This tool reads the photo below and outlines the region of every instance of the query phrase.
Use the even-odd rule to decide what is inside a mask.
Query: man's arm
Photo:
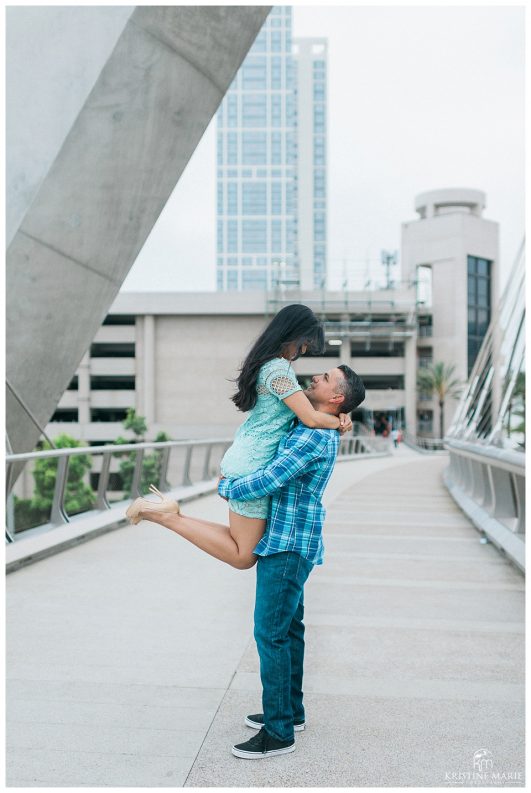
[[[310,430],[306,428],[298,428],[293,434],[288,445],[267,466],[247,476],[236,479],[222,479],[218,486],[218,491],[221,496],[238,500],[250,500],[269,495],[278,490],[290,480],[304,473],[309,464],[321,456],[327,445],[327,440],[322,431]]]

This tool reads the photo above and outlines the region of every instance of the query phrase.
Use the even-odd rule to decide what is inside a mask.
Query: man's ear
[[[329,400],[332,404],[339,405],[345,400],[345,396],[342,394],[336,394],[332,397]]]

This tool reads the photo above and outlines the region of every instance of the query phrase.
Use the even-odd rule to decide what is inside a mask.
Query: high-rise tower
[[[293,46],[291,7],[276,6],[272,10],[218,110],[217,155],[217,290],[269,289],[279,282],[308,289],[324,286],[326,275],[326,44],[324,39],[314,40],[299,39]]]

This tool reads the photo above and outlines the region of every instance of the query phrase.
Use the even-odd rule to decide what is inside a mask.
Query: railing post
[[[161,450],[161,463],[159,481],[159,487],[163,492],[171,489],[171,484],[168,482],[167,478],[171,449],[171,447],[166,447]]]
[[[69,522],[69,518],[66,514],[64,507],[64,499],[69,459],[68,455],[58,457],[58,464],[56,474],[56,479],[50,517],[50,523],[53,525],[61,525]]]
[[[144,449],[140,449],[136,452],[135,465],[131,489],[132,495],[133,497],[137,496],[141,496],[140,487],[141,482],[142,472],[144,453]]]
[[[190,478],[190,470],[193,448],[191,445],[187,447],[184,465],[182,484],[184,486],[192,485],[192,482]]]
[[[211,458],[212,444],[209,444],[206,449],[205,453],[205,457],[202,476],[204,481],[208,480],[210,478],[209,475],[210,460]]]
[[[517,523],[515,529],[517,533],[525,534],[525,477],[514,474],[511,474],[516,498],[517,514]]]
[[[96,503],[96,508],[102,510],[109,509],[110,507],[107,497],[107,493],[110,470],[112,455],[111,453],[104,453],[102,463],[101,470],[98,482],[98,489]]]

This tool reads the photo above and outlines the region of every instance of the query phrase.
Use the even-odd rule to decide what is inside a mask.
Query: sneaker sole
[[[265,752],[248,752],[244,750],[240,750],[233,746],[232,749],[232,754],[237,757],[245,759],[263,759],[268,757],[290,753],[295,751],[295,744],[291,745],[291,746]]]
[[[245,719],[245,724],[253,729],[260,730],[264,726],[263,723],[260,723],[253,721],[247,717]],[[303,724],[294,725],[294,731],[301,731],[305,730],[305,723],[301,723]]]

